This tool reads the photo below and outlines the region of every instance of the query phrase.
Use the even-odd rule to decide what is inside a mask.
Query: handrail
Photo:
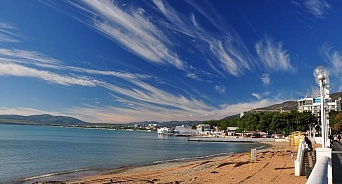
[[[295,161],[295,176],[300,176],[301,172],[303,159],[304,155],[305,145],[305,141],[302,139],[301,138],[299,145],[297,155],[297,157]]]
[[[325,156],[320,156],[322,157],[319,157],[308,179],[306,183],[307,184],[327,184],[328,182],[328,165],[329,157]]]

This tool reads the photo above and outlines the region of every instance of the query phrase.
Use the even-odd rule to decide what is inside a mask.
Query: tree
[[[336,125],[337,129],[335,129],[335,120],[338,113],[337,111],[329,111],[329,121],[330,127],[331,127],[333,131],[339,131],[338,128],[339,125]]]
[[[333,130],[336,131],[341,131],[342,127],[342,111],[340,112],[335,116],[334,123],[332,127]]]

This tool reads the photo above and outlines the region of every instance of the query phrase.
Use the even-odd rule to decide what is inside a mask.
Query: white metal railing
[[[330,158],[326,156],[321,156],[317,161],[306,183],[307,184],[327,184],[328,182],[328,163]]]
[[[297,155],[297,157],[295,161],[295,176],[300,176],[301,172],[303,159],[304,155],[305,145],[305,141],[302,139],[301,138],[299,145]]]

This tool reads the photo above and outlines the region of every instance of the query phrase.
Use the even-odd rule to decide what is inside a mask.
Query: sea
[[[58,127],[46,126],[16,125],[0,124],[0,183],[31,183],[38,181],[69,179],[83,175],[88,175],[122,167],[152,164],[163,162],[188,160],[214,156],[227,155],[248,151],[253,148],[260,148],[264,146],[256,143],[210,142],[199,142],[187,141],[186,137],[165,136],[159,135],[155,132],[99,129]]]

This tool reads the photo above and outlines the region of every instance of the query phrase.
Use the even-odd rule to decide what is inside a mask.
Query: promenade
[[[342,144],[338,142],[334,141],[334,143],[332,155],[332,161],[333,183],[336,184],[341,184],[342,182],[342,148]]]

